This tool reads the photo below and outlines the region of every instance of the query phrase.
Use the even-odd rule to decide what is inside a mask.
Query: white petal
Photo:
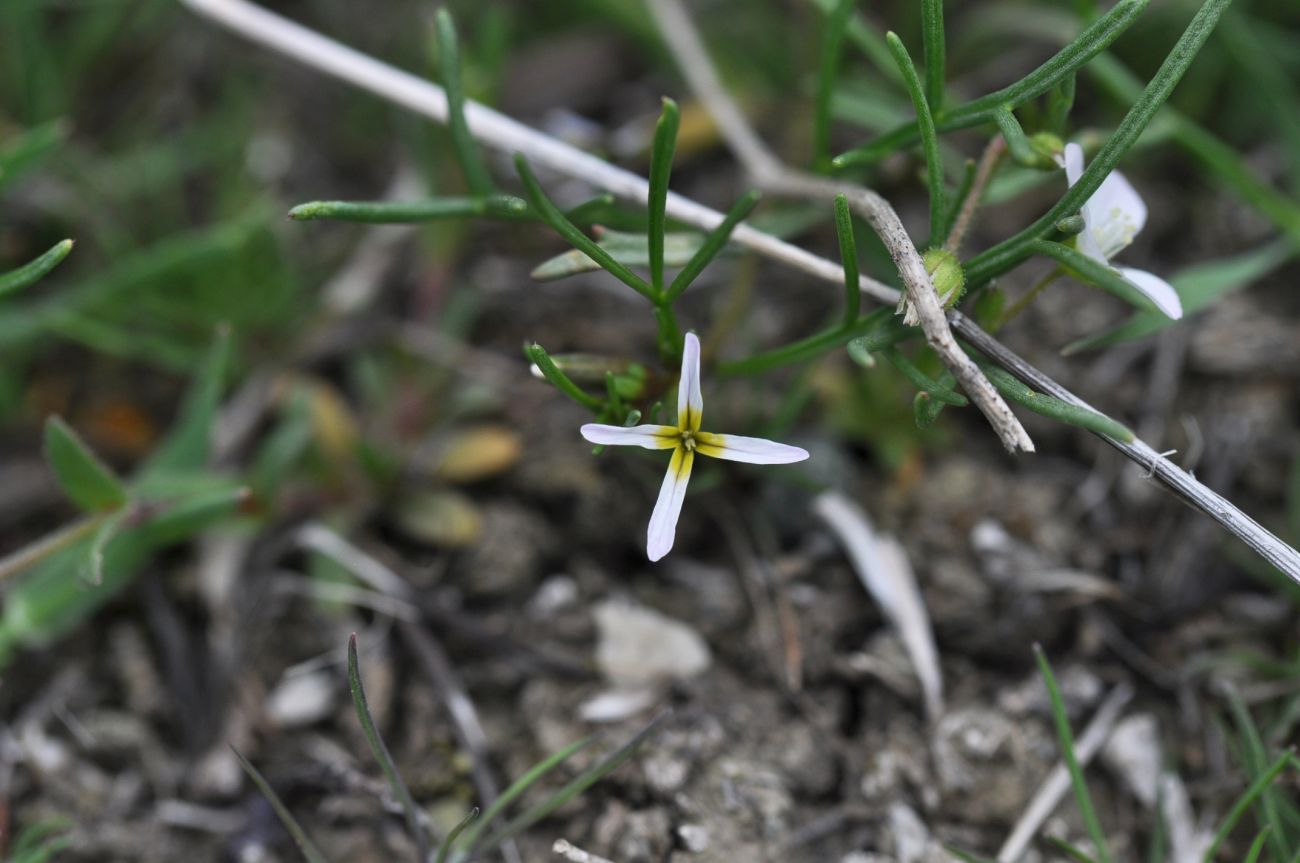
[[[581,426],[580,431],[583,437],[592,443],[619,446],[638,446],[648,449],[667,449],[676,446],[679,435],[677,427],[647,424],[629,427],[590,423]]]
[[[809,458],[809,453],[804,449],[759,438],[702,432],[697,434],[697,451],[704,455],[721,459],[754,464],[786,464],[802,461]]]
[[[1169,318],[1177,320],[1183,316],[1183,310],[1180,298],[1172,285],[1160,277],[1151,273],[1133,268],[1121,267],[1117,269],[1124,278],[1155,303],[1158,308]]]
[[[1148,211],[1144,202],[1136,190],[1120,172],[1114,171],[1108,175],[1086,205],[1088,212],[1085,221],[1104,254],[1108,257],[1113,257],[1121,250],[1131,244],[1134,238],[1142,229],[1147,221]]]
[[[674,452],[649,524],[647,539],[647,552],[649,560],[658,561],[670,551],[674,543],[676,526],[679,518],[695,454],[678,447]]]
[[[679,388],[678,413],[678,428],[697,431],[701,426],[703,406],[700,384],[700,346],[698,338],[694,333],[688,332],[685,337]]]
[[[1076,143],[1067,143],[1064,150],[1063,167],[1065,168],[1068,186],[1072,187],[1077,183],[1084,170],[1084,159],[1082,147]]]

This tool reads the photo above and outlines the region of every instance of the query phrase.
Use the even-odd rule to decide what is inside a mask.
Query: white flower
[[[801,461],[809,457],[808,452],[800,448],[756,438],[705,432],[700,430],[703,412],[703,405],[700,387],[700,345],[695,333],[686,333],[679,387],[677,425],[642,425],[627,427],[598,424],[584,424],[580,431],[584,438],[595,444],[638,446],[647,449],[672,449],[673,453],[648,528],[647,554],[651,561],[658,561],[672,549],[676,528],[694,459],[697,454],[734,461],[758,464],[783,464]]]
[[[1085,230],[1077,236],[1077,251],[1113,269],[1155,304],[1168,318],[1179,319],[1183,314],[1180,298],[1171,285],[1159,276],[1134,268],[1112,266],[1109,260],[1130,244],[1146,223],[1148,209],[1139,194],[1120,172],[1112,171],[1080,211]],[[1083,150],[1077,143],[1066,144],[1063,161],[1069,186],[1075,185],[1084,171]]]

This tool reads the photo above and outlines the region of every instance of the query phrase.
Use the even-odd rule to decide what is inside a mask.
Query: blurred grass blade
[[[13,293],[29,286],[40,280],[65,259],[73,248],[73,240],[66,238],[27,264],[6,273],[0,274],[0,297]]]
[[[127,493],[119,479],[59,416],[51,416],[44,426],[44,454],[54,473],[59,486],[71,501],[84,511],[91,513],[115,510],[127,502]]]
[[[16,840],[10,850],[6,859],[8,863],[45,863],[54,859],[57,854],[71,846],[73,838],[67,835],[73,826],[72,822],[63,818],[50,818],[33,824],[19,832]]]
[[[1257,775],[1255,779],[1247,789],[1235,802],[1223,820],[1203,858],[1204,863],[1213,863],[1219,848],[1228,837],[1242,817],[1271,787],[1281,773],[1293,759],[1293,751],[1289,750],[1281,755],[1266,769]],[[1264,824],[1263,833],[1271,832],[1273,825]]]
[[[999,392],[1011,400],[1041,415],[1102,434],[1123,442],[1131,442],[1134,438],[1133,432],[1125,426],[1102,414],[1061,400],[1049,395],[1032,390],[1018,379],[999,367],[990,364],[980,366],[989,380]]]
[[[1064,266],[1068,273],[1083,283],[1114,295],[1140,310],[1158,314],[1173,322],[1160,312],[1154,302],[1113,268],[1080,252],[1075,248],[1051,241],[1039,240],[1029,246],[1029,251],[1050,257]]]
[[[415,223],[454,218],[483,217],[521,218],[527,215],[527,203],[520,198],[503,194],[489,194],[475,197],[440,197],[408,202],[378,201],[369,202],[333,201],[317,201],[300,204],[289,211],[289,218],[297,221],[330,220],[374,224]]]
[[[1247,287],[1270,273],[1300,253],[1300,246],[1286,238],[1229,258],[1194,265],[1173,276],[1170,281],[1182,300],[1185,318],[1208,307],[1218,299]],[[1102,333],[1077,340],[1064,348],[1063,353],[1068,355],[1084,350],[1103,347],[1144,337],[1172,325],[1174,321],[1158,311],[1144,311],[1136,314],[1127,321]]]
[[[524,353],[546,379],[558,389],[573,400],[584,407],[594,411],[603,409],[603,402],[582,390],[556,365],[544,348],[536,343],[524,346]]]
[[[858,256],[851,213],[845,194],[837,194],[834,200],[834,217],[841,263],[844,275],[845,305],[843,320],[846,326],[853,324],[859,316],[861,297]]]
[[[846,37],[886,78],[902,87],[903,83],[898,70],[893,62],[882,32],[866,16],[855,14],[850,16],[846,29]],[[833,13],[839,0],[812,0],[813,4],[820,8],[827,16]]]
[[[514,782],[487,808],[482,817],[464,836],[460,843],[461,848],[472,853],[480,836],[507,807],[548,773],[566,761],[573,755],[595,742],[599,738],[593,735],[578,740],[535,764]]]
[[[671,303],[681,295],[724,248],[734,228],[748,216],[760,199],[760,192],[751,190],[739,199],[730,209],[721,223],[712,230],[674,279],[665,296],[667,302]]]
[[[826,172],[831,168],[830,135],[832,99],[836,74],[840,64],[843,44],[849,22],[853,14],[855,0],[836,0],[823,25],[821,44],[818,54],[819,61],[813,112],[813,164],[815,171]]]
[[[1203,46],[1231,0],[1206,0],[1140,96],[1076,182],[1051,209],[1026,229],[971,259],[966,266],[968,280],[972,287],[979,286],[1019,262],[1018,256],[1023,249],[1052,230],[1058,221],[1077,212],[1090,199],[1147,127],[1168,98]]]
[[[0,191],[51,152],[67,139],[71,124],[65,120],[61,119],[47,122],[26,130],[0,148]]]
[[[259,771],[236,749],[232,745],[231,749],[240,765],[272,807],[277,816],[305,858],[311,863],[328,863],[328,859],[315,845],[282,801]]]
[[[944,172],[934,120],[920,81],[911,58],[901,40],[894,32],[888,32],[886,38],[891,54],[901,73],[916,113],[926,167],[930,209],[930,232],[928,244],[942,242],[946,215]]]
[[[664,278],[664,264],[665,210],[680,119],[679,108],[673,100],[664,97],[662,104],[662,111],[656,126],[653,142],[650,166],[648,204],[648,254],[652,288],[655,295],[662,297],[665,289]]]
[[[458,41],[453,19],[446,7],[439,9],[436,14],[439,74],[448,105],[447,125],[457,157],[469,188],[477,195],[484,196],[493,190],[493,184],[476,141],[470,131],[464,115],[465,94],[463,88]]]
[[[391,790],[401,805],[407,822],[408,832],[417,849],[417,860],[423,863],[428,859],[428,845],[424,829],[420,821],[419,811],[388,750],[374,723],[368,704],[359,671],[356,634],[352,633],[349,638],[347,652],[349,686],[357,716],[369,746],[385,777]]]
[[[1087,854],[1079,848],[1061,837],[1051,836],[1047,836],[1046,839],[1049,844],[1053,846],[1064,854],[1069,858],[1080,863],[1097,863],[1094,858]]]
[[[530,808],[510,821],[482,844],[487,847],[495,847],[550,814],[621,766],[632,757],[648,737],[672,711],[665,711],[654,719],[630,741],[595,766],[566,785],[546,800]]]
[[[1095,812],[1082,770],[1079,765],[1074,750],[1074,741],[1064,703],[1054,674],[1042,648],[1037,643],[1034,647],[1035,657],[1047,688],[1062,754],[1070,777],[1078,807],[1088,833],[1094,845],[1099,863],[1109,863],[1110,859],[1105,836]]]
[[[955,846],[944,844],[944,849],[965,863],[994,863],[994,861],[963,850]]]
[[[645,297],[654,301],[656,296],[651,286],[625,266],[617,261],[573,225],[545,194],[522,155],[516,155],[515,161],[517,170],[527,192],[529,201],[542,219],[573,246],[595,261],[605,270]]]
[[[1271,827],[1265,826],[1256,836],[1251,845],[1246,856],[1243,860],[1243,863],[1257,863],[1271,831]]]
[[[1000,90],[951,109],[939,111],[935,117],[936,130],[941,133],[991,122],[995,111],[1001,108],[1014,108],[1047,92],[1060,81],[1096,57],[1128,28],[1147,5],[1148,0],[1122,0],[1049,60],[1020,80]],[[922,133],[917,123],[913,122],[889,132],[866,145],[837,156],[833,161],[834,167],[841,168],[857,164],[869,164],[920,140]]]
[[[139,475],[142,481],[168,472],[192,470],[205,466],[209,457],[216,417],[232,355],[232,340],[229,326],[218,327],[204,366],[191,385],[174,426],[161,446],[148,460]]]
[[[103,585],[103,568],[106,550],[109,543],[113,541],[122,529],[130,510],[124,509],[104,519],[100,524],[89,543],[86,562],[86,581],[91,585],[97,587]]]
[[[784,346],[721,365],[719,371],[726,375],[763,373],[772,369],[795,364],[811,359],[849,342],[854,339],[880,330],[885,320],[894,316],[893,308],[880,308],[859,319],[849,328],[838,323],[820,332]]]
[[[922,28],[925,71],[925,96],[932,110],[936,112],[942,110],[946,73],[946,55],[943,9],[943,0],[922,0]]]
[[[447,835],[439,847],[435,863],[446,863],[453,848],[461,835],[475,820],[479,814],[479,807],[474,807]]]
[[[970,403],[966,397],[954,391],[951,385],[945,386],[941,383],[928,377],[904,355],[893,346],[882,348],[881,354],[919,390],[927,394],[927,397],[936,399],[946,404],[957,406],[965,406]]]
[[[1240,737],[1243,763],[1248,775],[1261,778],[1266,777],[1273,769],[1282,770],[1275,761],[1272,768],[1267,765],[1267,749],[1247,706],[1231,684],[1225,684],[1223,690]],[[1262,785],[1257,795],[1262,814],[1261,827],[1272,827],[1268,841],[1276,860],[1290,860],[1291,852],[1286,841],[1287,827],[1282,818],[1283,800],[1270,781]],[[1293,752],[1289,750],[1279,758],[1283,767],[1291,760]]]
[[[636,266],[647,267],[651,261],[649,238],[646,234],[635,234],[605,229],[601,234],[597,244],[619,262],[630,267]],[[601,269],[600,265],[580,251],[573,249],[545,261],[531,271],[530,277],[537,281],[548,282],[578,274]],[[664,235],[664,263],[669,266],[681,266],[689,263],[706,243],[706,239],[696,232],[675,232]]]

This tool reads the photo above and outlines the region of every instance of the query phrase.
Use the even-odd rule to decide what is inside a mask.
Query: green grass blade
[[[966,863],[994,863],[991,859],[978,856],[970,852],[965,851],[953,845],[944,845],[944,848],[950,853]]]
[[[918,75],[905,46],[895,33],[888,32],[886,38],[890,51],[903,77],[917,116],[927,173],[930,210],[930,237],[928,244],[941,243],[946,216],[944,173],[934,121]]]
[[[1257,775],[1255,779],[1247,789],[1235,802],[1223,820],[1203,858],[1204,863],[1213,863],[1219,848],[1228,837],[1246,812],[1268,791],[1272,784],[1293,759],[1293,751],[1289,750],[1281,755],[1269,766]],[[1265,824],[1262,832],[1272,832],[1272,824]],[[1279,856],[1279,860],[1288,859]]]
[[[925,92],[927,100],[933,111],[941,111],[944,98],[946,54],[943,9],[943,0],[922,0],[922,25],[925,71]]]
[[[233,746],[231,748],[240,765],[266,799],[293,840],[309,863],[328,863],[328,859],[315,845],[305,831],[259,771]]]
[[[665,296],[666,302],[670,303],[677,299],[695,280],[722,250],[726,245],[734,228],[748,216],[760,199],[760,192],[750,191],[740,198],[727,213],[724,219],[707,237],[705,241],[674,279],[669,287]]]
[[[845,35],[854,9],[855,0],[838,0],[827,16],[823,26],[813,110],[814,115],[812,135],[813,165],[815,170],[825,172],[831,167],[830,136],[832,99],[836,74],[839,67]]]
[[[977,286],[1000,274],[1024,247],[1047,234],[1060,219],[1074,214],[1088,201],[1138,139],[1167,99],[1203,46],[1231,0],[1206,0],[1140,96],[1077,181],[1049,211],[1023,231],[971,259],[967,266],[967,276],[973,286]]]
[[[970,403],[966,397],[954,391],[951,385],[945,386],[940,382],[930,378],[895,347],[889,345],[879,352],[920,391],[927,393],[929,397],[954,406],[965,406]]]
[[[0,149],[0,191],[27,170],[38,163],[67,139],[71,126],[66,120],[60,119],[47,122],[24,131],[14,139],[6,141]]]
[[[1097,859],[1101,863],[1109,863],[1110,859],[1105,836],[1098,819],[1083,774],[1074,751],[1074,741],[1065,707],[1053,672],[1044,652],[1039,645],[1034,645],[1034,651],[1036,660],[1047,688],[1062,754],[1071,780],[1076,800],[1087,831],[1096,849]]]
[[[1095,58],[1132,24],[1147,4],[1148,0],[1121,0],[1110,11],[1084,30],[1080,35],[1042,65],[1020,80],[1000,90],[951,109],[939,112],[935,119],[936,131],[947,132],[992,122],[994,111],[1004,107],[1016,107],[1047,92],[1059,82]],[[886,133],[868,144],[840,155],[833,160],[834,167],[841,168],[859,164],[868,164],[922,139],[922,132],[914,121]]]
[[[44,432],[44,455],[53,470],[61,490],[82,510],[89,513],[98,513],[117,509],[127,502],[127,493],[119,478],[100,459],[72,428],[56,415],[47,419]]]
[[[881,329],[894,314],[893,308],[881,308],[861,318],[851,328],[838,325],[782,347],[719,366],[719,372],[725,375],[743,375],[756,374],[808,360],[853,340],[867,335]]]
[[[550,814],[621,766],[632,757],[649,736],[671,712],[665,711],[653,720],[626,744],[588,771],[567,784],[548,799],[530,808],[510,821],[482,844],[487,847],[495,847]]]
[[[1098,863],[1092,857],[1076,846],[1062,838],[1049,835],[1046,839],[1048,843],[1055,847],[1071,859],[1077,861],[1077,863]]]
[[[6,273],[0,274],[0,297],[13,293],[29,286],[40,280],[65,259],[73,248],[74,240],[65,239],[25,265]]]
[[[417,849],[417,860],[421,863],[427,860],[428,848],[425,832],[420,820],[419,811],[388,750],[375,724],[369,708],[359,670],[356,633],[352,633],[348,642],[348,681],[356,713],[371,751],[379,765],[390,788],[402,807],[406,819],[408,831]]]
[[[525,158],[520,154],[515,157],[516,167],[531,204],[541,218],[574,247],[583,252],[608,272],[653,302],[658,298],[651,286],[624,265],[620,263],[572,224],[547,196],[533,174]]]
[[[464,114],[465,97],[462,82],[458,41],[452,16],[446,8],[440,8],[436,14],[436,24],[439,74],[448,104],[447,124],[457,158],[469,188],[475,195],[486,196],[493,190],[493,184],[478,146],[469,129]]]
[[[464,836],[459,845],[470,854],[475,850],[477,842],[483,831],[491,826],[492,822],[504,812],[507,807],[548,773],[566,761],[573,755],[592,744],[598,738],[593,735],[574,742],[535,764],[507,788],[485,811],[482,818]]]
[[[604,406],[602,401],[580,389],[555,363],[544,349],[537,342],[524,346],[524,353],[531,362],[535,364],[543,376],[553,385],[570,398],[584,407],[594,411],[600,411]]]
[[[1223,690],[1241,739],[1243,764],[1249,775],[1260,777],[1266,776],[1273,768],[1267,766],[1267,749],[1248,709],[1232,685],[1226,685]],[[1276,860],[1288,860],[1291,852],[1286,843],[1287,828],[1282,819],[1281,802],[1270,781],[1264,784],[1257,795],[1262,813],[1262,826],[1272,827],[1269,842]],[[1293,753],[1289,751],[1278,757],[1284,767],[1290,760]],[[1275,760],[1273,767],[1278,766]]]
[[[455,218],[483,217],[521,218],[527,216],[528,206],[524,200],[510,195],[491,194],[472,197],[441,197],[409,202],[375,201],[314,201],[295,206],[287,216],[295,221],[330,220],[373,224],[416,223]]]
[[[843,319],[845,326],[850,326],[857,320],[860,310],[861,294],[858,257],[851,212],[845,194],[837,194],[834,203],[834,215],[841,262],[844,274],[845,308]]]
[[[1253,841],[1242,863],[1257,863],[1271,831],[1271,827],[1265,826],[1257,835]]]
[[[679,108],[673,100],[664,97],[661,112],[654,135],[650,166],[648,208],[648,231],[649,265],[651,276],[651,286],[657,298],[664,296],[664,241],[666,230],[665,210],[680,119]]]
[[[439,847],[435,863],[446,863],[455,844],[464,831],[475,821],[479,814],[479,807],[474,807],[448,834]]]

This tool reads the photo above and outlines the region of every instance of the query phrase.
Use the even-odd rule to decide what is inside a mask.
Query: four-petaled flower
[[[1085,228],[1077,237],[1078,251],[1113,269],[1152,301],[1164,314],[1173,319],[1181,319],[1183,312],[1179,296],[1169,283],[1154,274],[1134,268],[1111,266],[1110,259],[1131,244],[1146,222],[1148,209],[1139,194],[1120,172],[1112,171],[1082,208],[1080,212]],[[1069,186],[1075,185],[1084,172],[1083,151],[1077,143],[1066,144],[1062,161]]]
[[[647,554],[651,561],[658,561],[671,550],[682,505],[694,459],[697,454],[728,460],[758,464],[783,464],[801,461],[809,457],[808,452],[800,448],[757,438],[713,433],[701,431],[703,404],[700,387],[700,344],[694,333],[686,333],[678,395],[677,426],[649,424],[627,427],[587,423],[580,428],[583,437],[595,444],[639,446],[646,449],[672,449],[673,453],[648,528]]]

